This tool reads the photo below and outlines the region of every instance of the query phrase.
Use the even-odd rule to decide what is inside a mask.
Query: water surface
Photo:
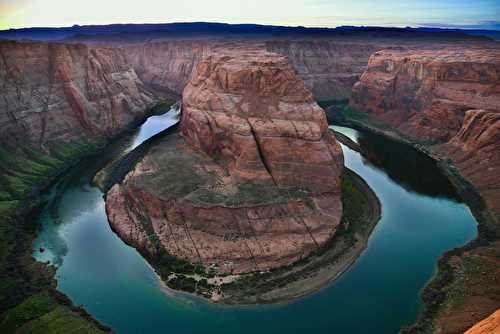
[[[467,206],[456,196],[450,183],[439,171],[433,161],[407,146],[396,144],[380,137],[346,128],[334,127],[360,144],[366,153],[364,157],[343,145],[345,164],[364,178],[380,198],[382,209],[382,217],[371,237],[367,248],[354,265],[335,282],[316,293],[288,304],[245,307],[227,307],[210,304],[196,298],[167,294],[154,272],[137,251],[126,245],[110,230],[105,213],[102,193],[89,182],[103,162],[88,160],[61,179],[46,196],[47,204],[37,218],[42,230],[34,245],[34,256],[41,261],[49,261],[58,267],[56,276],[59,290],[68,295],[76,305],[81,305],[96,318],[121,333],[305,333],[397,333],[400,327],[414,322],[422,306],[417,293],[433,275],[438,257],[447,250],[464,244],[476,236],[476,223]],[[127,151],[152,135],[174,124],[176,118],[171,114],[165,114],[145,123],[122,151]],[[47,250],[40,254],[39,247],[43,247]]]

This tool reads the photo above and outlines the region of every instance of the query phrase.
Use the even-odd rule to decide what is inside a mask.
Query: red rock
[[[496,212],[500,212],[500,172],[498,168],[500,161],[500,127],[499,116],[500,96],[500,49],[472,48],[468,50],[447,49],[441,50],[410,50],[400,51],[388,50],[375,53],[370,59],[368,68],[354,88],[350,104],[357,109],[368,113],[378,120],[393,126],[416,141],[449,142],[442,147],[443,153],[452,159],[462,175],[476,187],[485,199],[489,208]]]
[[[496,334],[500,333],[500,309],[499,309],[488,317],[484,319],[476,324],[471,328],[463,334]]]
[[[271,269],[292,263],[318,248],[333,236],[341,219],[340,178],[343,166],[340,147],[328,130],[324,113],[283,57],[260,49],[237,49],[220,51],[199,63],[183,93],[182,137],[174,135],[152,149],[121,185],[115,185],[108,194],[106,206],[110,223],[124,240],[154,255],[157,250],[150,250],[147,234],[141,226],[141,221],[146,221],[152,229],[162,248],[172,255],[223,272],[244,273]]]
[[[293,70],[282,56],[257,49],[231,52],[225,51],[209,57],[199,64],[183,94],[183,106],[182,131],[189,143],[225,164],[231,174],[243,180],[273,181],[277,186],[300,185],[314,191],[339,191],[339,172],[342,168],[342,155],[338,144],[328,130],[324,112],[314,101],[312,94],[306,89],[302,81],[298,80]]]
[[[371,38],[365,40],[361,43],[355,43],[332,39],[317,39],[311,38],[307,40],[272,40],[266,41],[266,48],[270,51],[278,53],[286,56],[292,67],[296,70],[298,75],[304,82],[306,86],[314,95],[317,100],[328,100],[333,99],[340,100],[350,98],[353,85],[358,81],[361,74],[365,71],[370,55],[381,48],[381,41],[375,41]],[[395,39],[392,43],[396,43]]]
[[[112,136],[125,129],[134,121],[144,117],[146,110],[158,99],[146,89],[132,67],[128,65],[120,50],[100,47],[96,48],[77,44],[0,42],[0,84],[2,88],[0,103],[0,142],[12,142],[18,140],[36,145],[43,145],[52,141],[86,138],[102,135]]]
[[[496,109],[500,104],[500,49],[472,48],[470,50],[456,49],[430,50],[386,50],[377,52],[370,57],[367,70],[353,88],[351,105],[359,110],[369,113],[381,121],[396,127],[414,139],[446,141],[456,134],[461,126],[465,111],[472,109]]]
[[[443,147],[443,151],[452,159],[454,163],[459,169],[461,174],[467,179],[476,187],[477,187],[485,199],[489,208],[496,212],[500,212],[500,115],[500,111],[472,110],[467,111],[460,131]]]

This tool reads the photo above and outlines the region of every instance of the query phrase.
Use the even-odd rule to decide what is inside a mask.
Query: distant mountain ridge
[[[415,28],[407,27],[406,28],[342,26],[334,28],[320,28],[296,27],[250,24],[235,24],[200,22],[193,22],[189,23],[134,24],[89,25],[53,28],[49,27],[41,27],[1,30],[0,39],[28,40],[50,40],[85,39],[90,37],[120,35],[142,36],[151,34],[157,36],[174,36],[193,35],[222,36],[226,35],[259,36],[307,35],[324,36],[338,36],[362,34],[371,34],[393,36],[410,33],[414,35],[443,35],[448,38],[465,38],[472,36],[500,40],[500,31],[493,30],[432,28],[424,27]]]

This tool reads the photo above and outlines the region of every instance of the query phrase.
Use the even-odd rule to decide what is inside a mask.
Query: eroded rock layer
[[[459,131],[466,111],[473,109],[497,109],[500,104],[500,49],[476,49],[472,48],[468,50],[458,49],[430,50],[385,50],[374,53],[369,60],[367,69],[358,83],[354,84],[351,105],[359,110],[369,113],[378,119],[397,128],[414,139],[447,141]]]
[[[462,175],[478,188],[487,202],[488,207],[496,212],[500,212],[500,120],[500,111],[474,110],[470,110],[466,112],[462,126],[457,134],[445,145],[443,149],[459,169]]]
[[[351,97],[352,88],[366,68],[368,59],[373,52],[377,51],[381,47],[367,41],[364,43],[353,43],[325,40],[312,40],[271,40],[266,42],[266,46],[269,51],[279,53],[286,56],[293,68],[296,70],[299,77],[303,79],[307,88],[312,92],[317,100],[328,100],[332,99],[341,100]]]
[[[143,117],[148,107],[157,101],[155,96],[147,90],[132,68],[119,50],[108,48],[96,48],[83,45],[51,43],[32,43],[0,42],[0,85],[2,89],[0,103],[0,141],[5,143],[21,141],[40,146],[52,141],[94,137],[100,135],[112,136],[125,129],[134,121]]]
[[[193,70],[201,59],[216,45],[216,41],[190,40],[173,41],[153,42],[127,45],[121,48],[125,57],[130,65],[134,68],[141,80],[160,89],[168,89],[180,95],[188,82]]]
[[[183,94],[182,135],[171,136],[151,150],[136,168],[129,173],[122,185],[115,185],[107,195],[106,207],[111,225],[123,239],[151,254],[157,254],[165,250],[172,255],[220,272],[242,273],[266,270],[292,263],[319,247],[332,237],[339,225],[342,211],[340,196],[340,179],[343,163],[340,147],[328,130],[324,113],[283,57],[260,49],[237,48],[210,55],[198,64]]]
[[[379,121],[390,124],[414,140],[430,143],[446,143],[440,150],[455,163],[461,174],[479,190],[485,199],[489,208],[500,213],[500,171],[498,167],[500,160],[500,128],[499,117],[500,95],[500,50],[484,48],[471,50],[446,49],[442,50],[392,50],[377,52],[370,58],[368,68],[354,88],[351,105],[357,109],[369,114]]]

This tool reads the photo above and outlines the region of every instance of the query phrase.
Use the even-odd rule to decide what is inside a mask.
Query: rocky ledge
[[[350,104],[357,109],[368,113],[380,120],[397,128],[413,139],[432,141],[447,141],[459,131],[466,111],[473,109],[496,110],[500,104],[500,49],[474,48],[467,50],[450,48],[441,50],[385,50],[374,53],[369,60],[367,69],[358,83],[354,85]]]
[[[439,50],[386,50],[377,52],[370,57],[368,68],[354,87],[350,105],[356,109],[367,113],[378,121],[390,125],[413,141],[428,145],[445,144],[434,149],[452,160],[462,175],[475,186],[484,197],[490,209],[499,213],[498,199],[500,195],[500,171],[497,166],[500,159],[499,115],[500,111],[500,49],[472,48],[468,50],[447,49]]]
[[[265,272],[297,262],[327,243],[340,227],[342,214],[341,191],[341,176],[343,169],[343,156],[339,145],[328,129],[324,112],[314,101],[313,97],[282,56],[259,49],[236,48],[218,52],[205,58],[199,63],[183,93],[181,133],[169,136],[150,150],[121,183],[114,186],[107,194],[106,208],[111,226],[125,241],[142,251],[159,271],[169,286],[182,287],[181,277],[206,285],[208,281],[200,281],[200,276],[209,278],[208,285],[218,279],[227,283],[234,281],[239,275]],[[213,299],[223,298],[218,291],[211,290],[206,294]]]

